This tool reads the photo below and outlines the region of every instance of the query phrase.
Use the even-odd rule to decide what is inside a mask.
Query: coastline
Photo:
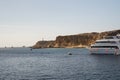
[[[30,48],[36,49],[43,48],[88,48],[91,44],[95,43],[96,40],[101,39],[105,36],[114,36],[118,34],[120,34],[120,30],[115,30],[111,31],[107,31],[99,33],[97,32],[85,33],[73,35],[59,36],[56,37],[56,40],[52,41],[42,41],[44,40],[36,42],[37,43]]]

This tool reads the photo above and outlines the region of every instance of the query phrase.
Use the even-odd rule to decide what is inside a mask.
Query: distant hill
[[[105,36],[113,36],[119,34],[120,34],[120,30],[115,30],[111,31],[107,31],[99,33],[97,32],[85,33],[74,35],[60,36],[56,37],[56,40],[54,41],[39,41],[31,48],[66,48],[69,47],[67,48],[80,47],[85,47],[89,46],[93,43],[98,39],[101,39]]]

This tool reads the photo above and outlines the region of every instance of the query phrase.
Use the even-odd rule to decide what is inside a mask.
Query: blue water
[[[89,51],[87,49],[83,48],[79,49],[80,48],[74,49],[55,48],[47,49],[35,49],[31,51],[29,48],[1,48],[0,51],[0,80],[120,80],[120,56],[110,55],[90,55]],[[68,55],[68,54],[70,52],[74,55]]]

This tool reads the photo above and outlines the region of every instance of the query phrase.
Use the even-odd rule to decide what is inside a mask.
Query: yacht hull
[[[111,48],[112,49],[106,48],[101,48],[103,49],[97,48],[91,48],[90,51],[91,54],[104,54],[108,55],[106,54],[111,55],[109,54],[115,55],[119,55],[120,54],[120,50],[119,49],[115,49]]]

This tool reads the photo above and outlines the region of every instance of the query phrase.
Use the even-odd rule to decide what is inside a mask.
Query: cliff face
[[[55,41],[39,41],[31,48],[53,48],[55,44]]]
[[[113,36],[119,34],[120,34],[120,30],[115,30],[113,31],[108,31],[99,33],[95,32],[90,33],[86,33],[75,35],[61,36],[56,37],[56,40],[54,41],[39,41],[32,47],[35,48],[55,48],[60,47],[58,48],[67,47],[84,47],[89,46],[93,43],[98,39],[100,39],[104,37],[105,36]]]
[[[95,41],[99,33],[85,33],[83,34],[76,35],[64,36],[58,36],[56,39],[56,43],[58,47],[71,47],[82,46],[80,47],[84,46],[89,45],[94,41]]]

